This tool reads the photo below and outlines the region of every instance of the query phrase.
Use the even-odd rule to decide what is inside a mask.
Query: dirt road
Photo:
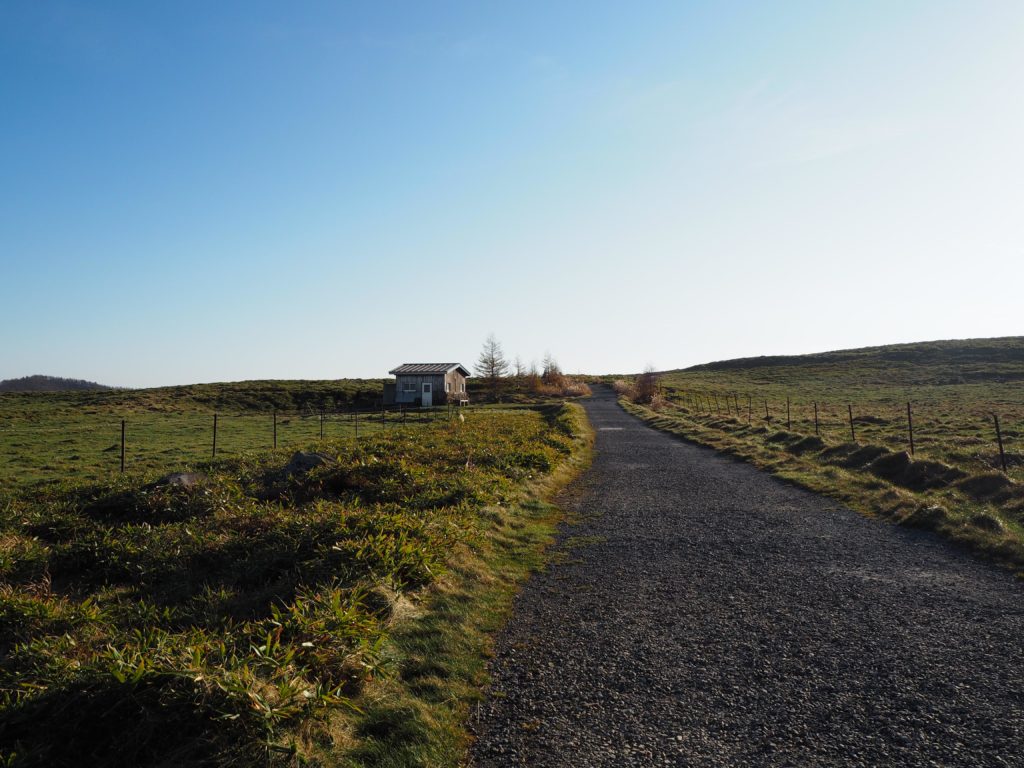
[[[472,757],[475,766],[778,765],[1024,766],[1024,585],[931,535],[868,520],[828,500],[784,484],[750,466],[656,432],[623,412],[607,391],[585,403],[598,437],[594,464],[560,502],[583,521],[567,529],[563,557],[527,584],[497,650],[491,695],[475,715],[476,742]]]

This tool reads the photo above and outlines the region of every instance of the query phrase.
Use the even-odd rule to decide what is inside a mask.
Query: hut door
[[[432,407],[432,385],[428,382],[424,382],[422,385],[422,406],[427,407]]]

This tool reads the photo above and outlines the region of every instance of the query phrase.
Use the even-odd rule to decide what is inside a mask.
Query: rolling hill
[[[49,392],[111,390],[112,387],[84,380],[42,375],[32,375],[30,376],[0,381],[0,392]]]

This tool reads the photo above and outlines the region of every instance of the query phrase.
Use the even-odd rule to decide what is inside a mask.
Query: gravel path
[[[585,404],[598,436],[594,464],[559,500],[583,522],[566,530],[565,557],[527,583],[496,651],[491,694],[474,715],[474,766],[779,765],[1024,766],[1024,585],[927,534],[868,520],[833,502],[786,485],[752,467],[654,431],[621,410],[609,393],[598,393]]]

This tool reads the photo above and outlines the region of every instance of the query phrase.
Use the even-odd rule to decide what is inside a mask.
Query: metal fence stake
[[[993,413],[1000,457],[1001,464],[1003,472],[1007,473],[1007,468],[1003,444],[999,422],[998,415]]]
[[[907,410],[908,426],[909,438],[910,452],[912,456],[915,454],[914,435],[913,431],[912,412],[911,404],[908,400],[907,405]]]

